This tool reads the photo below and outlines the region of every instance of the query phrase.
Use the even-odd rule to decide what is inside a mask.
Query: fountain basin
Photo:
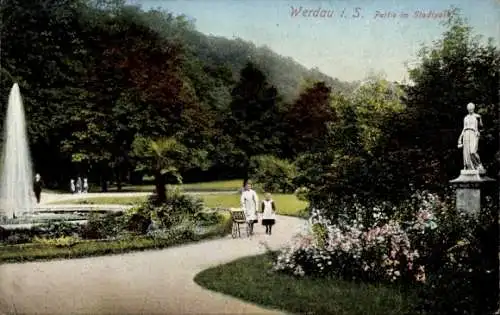
[[[3,217],[0,224],[0,229],[7,230],[25,230],[35,226],[37,226],[49,223],[60,223],[85,224],[90,215],[102,215],[112,213],[122,213],[134,206],[128,205],[79,205],[45,205],[37,207],[33,212],[27,213],[15,218],[11,218]]]

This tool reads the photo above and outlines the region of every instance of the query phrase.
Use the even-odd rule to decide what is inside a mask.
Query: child
[[[82,191],[82,181],[80,177],[78,177],[76,183],[76,191],[79,195]]]
[[[266,192],[265,196],[265,200],[262,201],[262,207],[261,205],[262,215],[262,223],[266,228],[266,234],[271,235],[272,227],[275,223],[275,215],[276,209],[274,201],[271,198],[271,194]]]
[[[83,180],[83,193],[88,193],[89,186],[88,184],[88,180],[89,179],[85,178]]]

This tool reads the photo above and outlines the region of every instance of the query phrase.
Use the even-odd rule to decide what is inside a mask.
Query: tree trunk
[[[245,163],[243,172],[243,188],[246,185],[249,180],[250,162],[250,157],[249,157],[247,162]]]
[[[122,189],[122,184],[121,171],[121,167],[122,166],[118,165],[116,171],[116,179],[117,187],[117,191],[121,191]]]
[[[107,192],[108,190],[107,176],[108,170],[108,165],[104,164],[106,163],[101,163],[101,184],[101,191],[103,192]]]
[[[166,199],[165,176],[159,171],[156,171],[154,175],[155,186],[156,190],[157,201],[160,203],[164,202]]]
[[[143,174],[139,172],[130,171],[130,175],[129,176],[130,180],[130,184],[133,185],[142,185],[143,183]]]
[[[101,192],[107,192],[108,190],[108,186],[107,179],[105,175],[102,175],[101,178]]]

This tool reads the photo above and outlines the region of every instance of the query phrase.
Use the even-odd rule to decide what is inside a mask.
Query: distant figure
[[[82,182],[81,177],[78,177],[76,183],[76,191],[79,195],[82,191]]]
[[[33,188],[37,202],[38,205],[40,203],[41,195],[42,188],[43,184],[41,180],[41,176],[37,173],[35,176],[35,180],[34,183]]]
[[[253,190],[250,182],[247,182],[243,191],[241,195],[241,206],[244,210],[251,236],[253,233],[253,229],[254,223],[258,222],[257,217],[257,212],[259,203],[259,199],[257,193]]]
[[[70,190],[73,195],[76,191],[75,183],[74,179],[71,179],[70,182]]]
[[[88,184],[88,180],[89,179],[85,178],[83,180],[83,193],[88,193],[89,186]]]

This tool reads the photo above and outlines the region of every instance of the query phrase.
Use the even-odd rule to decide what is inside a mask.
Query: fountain
[[[0,176],[0,213],[7,218],[13,218],[32,215],[34,210],[34,200],[32,170],[31,160],[27,138],[26,123],[22,98],[18,84],[14,83],[9,95],[7,113],[4,126],[4,140],[1,170]]]
[[[101,208],[87,207],[80,205],[51,205],[47,207],[41,206],[35,207],[35,198],[33,188],[32,165],[27,136],[26,122],[22,99],[19,87],[16,82],[12,87],[9,95],[7,113],[4,126],[3,150],[0,177],[0,241],[6,237],[5,231],[10,231],[11,234],[37,226],[43,226],[49,223],[58,223],[65,222],[77,224],[87,223],[89,215],[93,213],[101,215],[113,212],[122,212],[127,206]]]

